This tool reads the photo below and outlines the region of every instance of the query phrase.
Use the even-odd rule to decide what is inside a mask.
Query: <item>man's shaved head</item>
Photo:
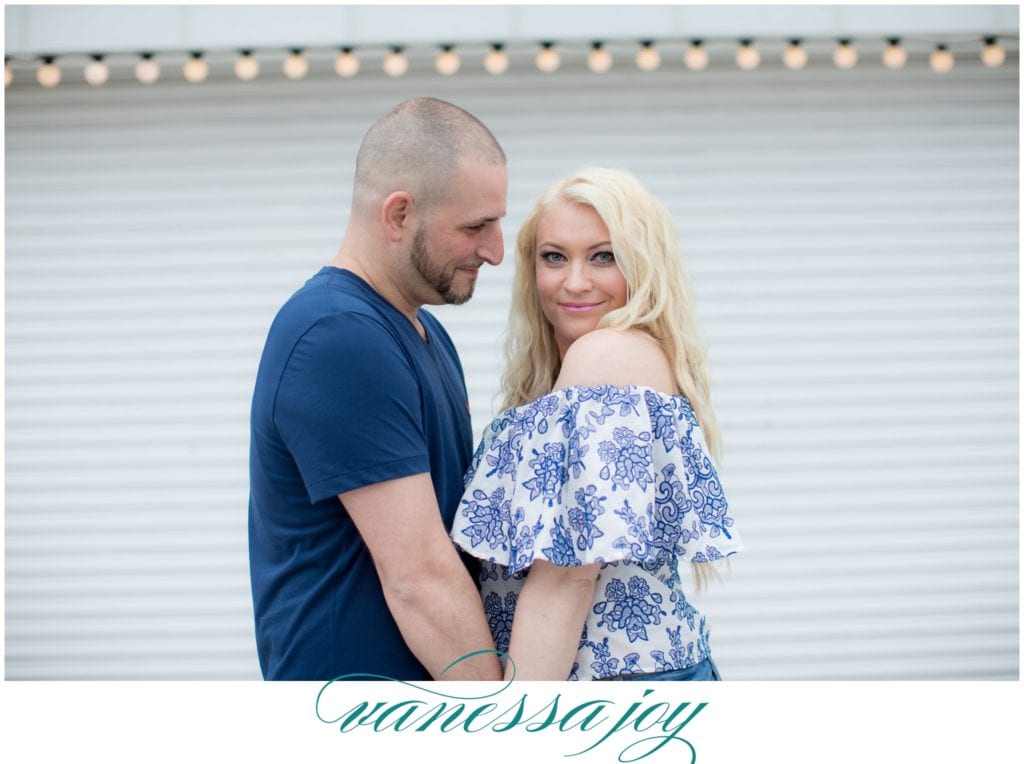
[[[487,127],[475,117],[457,106],[435,98],[417,98],[401,103],[379,119],[366,133],[357,156],[354,195],[354,204],[375,204],[394,191],[402,190],[411,194],[416,204],[427,210],[444,201],[460,162],[469,161],[504,166],[506,162],[505,153]]]

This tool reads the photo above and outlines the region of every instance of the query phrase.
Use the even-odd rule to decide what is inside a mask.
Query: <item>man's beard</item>
[[[422,225],[417,231],[413,240],[410,261],[423,280],[441,297],[446,304],[459,305],[465,303],[472,297],[475,281],[471,281],[467,290],[461,292],[453,287],[453,282],[455,270],[447,274],[438,266],[432,260],[426,246],[426,229]]]

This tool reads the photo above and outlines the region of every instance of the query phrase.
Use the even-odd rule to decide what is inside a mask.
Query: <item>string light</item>
[[[106,53],[94,53],[83,69],[84,81],[96,87],[106,84],[111,76]],[[147,85],[157,82],[161,76],[161,66],[154,52],[142,52],[134,65],[134,75],[140,83]],[[603,41],[591,41],[586,59],[587,68],[594,73],[606,73],[612,69],[615,60]],[[1006,62],[1007,52],[994,35],[981,38],[980,60],[986,68],[998,68]],[[35,77],[44,88],[55,88],[62,80],[63,73],[56,62],[58,55],[40,56]],[[210,69],[202,51],[192,51],[182,66],[182,74],[187,82],[198,83],[209,79]],[[454,44],[440,44],[434,63],[438,74],[450,76],[461,71],[461,59]],[[880,61],[890,70],[905,68],[909,59],[900,37],[888,37]],[[809,64],[809,55],[802,39],[791,38],[782,55],[782,63],[790,70],[802,70]],[[662,57],[653,40],[641,40],[635,56],[636,65],[641,71],[653,72],[661,66]],[[554,41],[541,41],[534,63],[541,72],[552,73],[561,68],[561,57]],[[503,43],[492,43],[483,61],[484,69],[493,76],[508,72],[510,61]],[[710,57],[702,39],[692,39],[682,58],[687,69],[698,71],[708,68]],[[360,60],[351,47],[339,47],[333,68],[340,77],[353,78],[361,69]],[[309,73],[310,64],[302,48],[293,48],[283,63],[284,74],[291,80],[301,79]],[[388,76],[399,77],[407,73],[410,63],[403,46],[392,46],[383,61],[383,69]],[[737,67],[747,71],[759,68],[762,57],[752,39],[741,39],[735,57]],[[259,76],[260,66],[252,50],[241,50],[233,66],[236,76],[243,80],[251,80]],[[850,39],[839,39],[832,55],[835,66],[841,69],[851,69],[857,65],[859,56]],[[929,57],[929,66],[937,73],[948,73],[955,68],[955,56],[946,43],[938,43]],[[5,56],[5,89],[16,79],[11,56]]]
[[[37,70],[37,80],[42,87],[51,88],[56,87],[60,82],[62,73],[59,67],[55,62],[55,57],[44,57],[43,62]]]
[[[148,85],[154,84],[160,78],[160,68],[159,64],[154,58],[152,53],[143,53],[140,60],[135,67],[135,74],[136,78],[141,84]]]
[[[791,70],[801,70],[808,64],[808,54],[801,44],[801,40],[794,38],[784,52],[783,57],[783,62],[786,67]]]
[[[851,44],[851,41],[847,39],[840,39],[837,47],[833,53],[833,61],[836,67],[845,70],[851,69],[857,64],[858,58],[858,54]]]
[[[740,40],[741,44],[736,56],[736,62],[738,67],[745,71],[750,71],[755,69],[760,65],[761,59],[760,53],[753,45],[752,39]]]
[[[489,74],[497,76],[505,73],[509,67],[509,59],[503,48],[504,46],[499,43],[494,43],[491,49],[485,57],[484,62],[484,68]]]
[[[443,45],[440,52],[435,60],[435,67],[438,73],[444,76],[449,76],[453,75],[459,70],[461,63],[459,56],[453,49],[453,45]]]
[[[104,61],[104,56],[99,54],[92,54],[92,60],[85,67],[83,73],[85,81],[92,86],[101,86],[107,82],[109,78],[109,68]]]
[[[692,71],[699,71],[703,70],[708,66],[710,59],[708,52],[703,46],[703,41],[699,39],[691,40],[690,45],[683,57],[684,64]]]
[[[932,70],[937,73],[944,74],[949,72],[954,68],[955,60],[952,52],[948,50],[946,45],[942,44],[938,44],[932,53],[929,60]]]
[[[613,58],[609,52],[603,47],[603,43],[599,41],[594,41],[587,58],[587,65],[590,71],[596,73],[606,73],[612,68],[613,62]]]
[[[353,77],[359,72],[360,66],[360,62],[358,58],[350,47],[342,47],[340,52],[334,63],[334,69],[337,75],[344,78],[349,78]]]
[[[561,61],[559,53],[555,50],[553,42],[542,42],[540,51],[535,58],[535,65],[541,72],[548,73],[553,73],[560,67]]]
[[[388,76],[397,78],[402,76],[408,71],[409,63],[402,47],[397,46],[392,48],[390,53],[386,56],[383,62],[383,69]]]
[[[892,70],[902,69],[906,65],[908,57],[906,51],[902,46],[899,38],[889,38],[887,47],[883,50],[882,59],[883,64],[888,68]]]
[[[984,41],[985,43],[981,53],[981,60],[986,67],[992,68],[996,68],[1002,65],[1006,58],[1006,52],[997,42],[996,37],[986,37]]]
[[[234,71],[237,77],[243,81],[250,81],[254,79],[258,76],[260,69],[259,63],[250,50],[242,50],[239,57],[234,64]]]
[[[635,59],[637,67],[643,71],[650,72],[657,70],[661,64],[661,55],[654,47],[653,41],[641,41],[641,48],[637,53]]]
[[[295,80],[299,80],[303,78],[308,74],[309,68],[309,64],[300,47],[295,49],[291,49],[290,54],[284,61],[282,66],[283,72],[288,79]]]
[[[190,59],[183,65],[182,71],[184,78],[191,83],[199,83],[205,80],[209,73],[209,68],[207,63],[204,59],[201,52],[192,52]]]

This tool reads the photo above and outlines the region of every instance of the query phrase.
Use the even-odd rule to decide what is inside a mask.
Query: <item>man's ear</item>
[[[380,207],[380,220],[387,239],[392,242],[398,242],[409,232],[412,221],[414,204],[411,195],[405,191],[394,191],[385,198]]]

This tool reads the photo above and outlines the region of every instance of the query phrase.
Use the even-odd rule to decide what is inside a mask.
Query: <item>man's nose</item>
[[[482,240],[477,250],[477,255],[486,262],[494,266],[500,264],[504,256],[504,240],[500,227],[496,224]]]

